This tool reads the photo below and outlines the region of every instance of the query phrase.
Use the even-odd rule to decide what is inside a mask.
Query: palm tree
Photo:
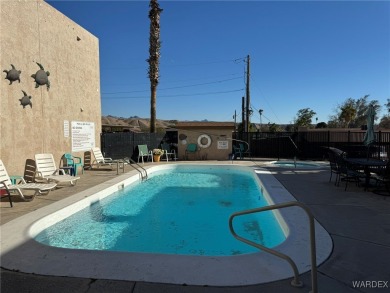
[[[160,14],[163,10],[159,6],[157,0],[151,0],[149,6],[150,8],[149,13],[150,25],[149,48],[149,59],[146,60],[149,64],[149,68],[148,73],[150,81],[151,95],[151,108],[150,129],[150,133],[156,133],[156,105],[157,87],[159,80],[159,63],[161,42],[160,41]]]
[[[352,103],[348,103],[341,108],[340,120],[345,122],[347,128],[349,128],[350,122],[354,120],[356,117],[357,111],[353,104]]]
[[[387,103],[385,105],[387,109],[387,113],[389,116],[390,112],[390,99],[387,99]]]

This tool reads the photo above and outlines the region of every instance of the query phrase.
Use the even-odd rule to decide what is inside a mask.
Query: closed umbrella
[[[368,147],[367,154],[367,158],[369,154],[369,148],[371,144],[375,142],[374,125],[374,119],[376,114],[373,106],[371,105],[370,105],[367,111],[367,130],[364,136],[363,143]]]

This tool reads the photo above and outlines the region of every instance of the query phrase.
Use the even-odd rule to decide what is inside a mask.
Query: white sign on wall
[[[229,146],[228,141],[218,141],[217,145],[217,149],[228,149]]]
[[[64,137],[69,137],[69,122],[68,120],[64,120]]]
[[[93,122],[87,122],[73,121],[71,122],[72,138],[72,152],[83,151],[91,150],[91,148],[95,147],[95,126]]]

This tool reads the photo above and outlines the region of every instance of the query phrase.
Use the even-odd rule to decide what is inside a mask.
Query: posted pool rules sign
[[[82,151],[86,151],[91,150],[91,148],[95,147],[95,126],[93,122],[88,122],[72,121],[71,124],[72,146],[72,152]]]

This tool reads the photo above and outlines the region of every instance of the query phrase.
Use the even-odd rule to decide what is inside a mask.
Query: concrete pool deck
[[[367,192],[351,184],[345,193],[344,188],[334,186],[333,182],[329,183],[329,170],[325,169],[317,170],[291,170],[273,167],[271,171],[275,176],[289,191],[297,200],[308,205],[317,219],[331,235],[334,243],[334,249],[329,259],[319,266],[318,282],[320,292],[372,292],[380,288],[374,289],[368,287],[378,285],[389,289],[390,237],[390,197],[386,197]],[[1,292],[8,292],[123,292],[303,292],[308,292],[310,287],[310,273],[306,273],[301,276],[306,286],[301,289],[289,286],[290,279],[265,284],[234,287],[213,287],[174,285],[126,281],[101,280],[82,278],[60,277],[50,277],[9,271],[2,268],[1,273]],[[10,208],[8,202],[3,199],[1,205],[1,225],[29,212],[33,211],[118,176],[115,171],[86,171],[75,187],[67,187],[53,191],[47,196],[36,197],[33,202],[19,202],[15,200],[14,208]],[[264,161],[234,161],[234,163],[243,163],[249,166],[264,166]],[[354,288],[354,282],[375,281],[371,283],[364,283],[366,288]],[[128,172],[131,167],[126,167]]]

